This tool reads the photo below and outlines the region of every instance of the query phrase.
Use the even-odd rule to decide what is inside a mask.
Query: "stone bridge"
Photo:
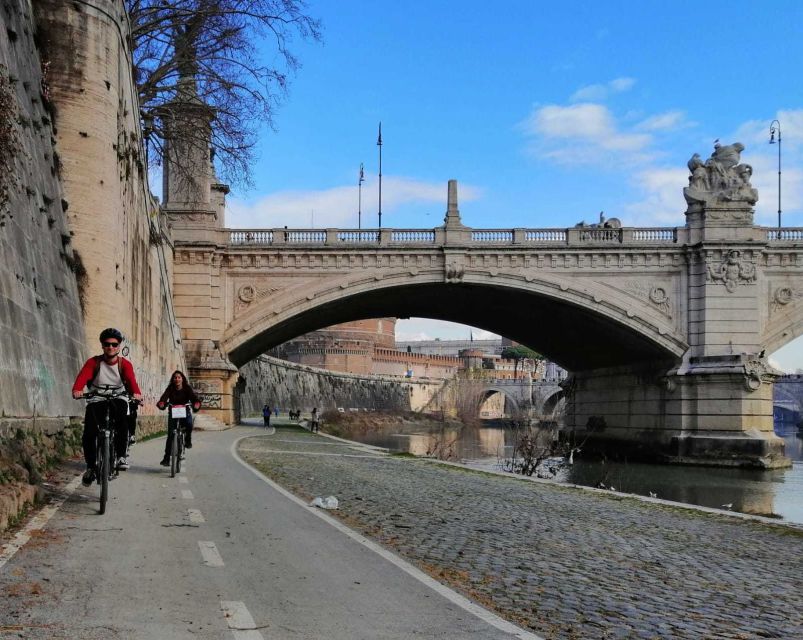
[[[174,243],[174,298],[189,368],[222,420],[232,421],[237,369],[271,347],[304,333],[341,322],[376,317],[428,317],[473,325],[511,338],[536,350],[573,373],[565,388],[567,403],[566,428],[593,445],[648,458],[687,463],[775,466],[789,463],[772,431],[772,385],[776,375],[765,357],[803,333],[803,229],[758,227],[752,223],[757,194],[749,182],[751,168],[738,162],[739,144],[716,148],[708,162],[691,160],[685,226],[673,228],[629,228],[614,224],[548,229],[472,229],[461,224],[455,180],[449,182],[444,226],[431,229],[226,229],[224,223],[224,187],[210,178],[194,190],[166,187],[164,207],[171,221]]]
[[[483,400],[496,393],[502,394],[512,407],[515,415],[520,416],[549,418],[552,414],[558,403],[564,396],[564,389],[555,381],[533,380],[529,378],[520,378],[516,379],[498,379],[478,380],[483,386]]]

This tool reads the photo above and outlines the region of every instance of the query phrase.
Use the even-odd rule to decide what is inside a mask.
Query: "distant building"
[[[490,340],[442,340],[438,339],[417,341],[396,341],[396,350],[435,355],[459,356],[460,351],[469,349],[476,350],[488,355],[500,355],[503,348],[503,340],[501,338]]]
[[[394,375],[405,378],[421,378],[448,379],[456,374],[460,366],[460,358],[443,355],[401,351],[395,348],[395,318],[382,318],[343,323],[305,334],[287,342],[269,351],[269,355],[300,364],[329,370],[363,375],[368,374]]]

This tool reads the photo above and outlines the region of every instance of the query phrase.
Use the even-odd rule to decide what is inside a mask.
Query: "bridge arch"
[[[221,345],[234,365],[240,366],[272,347],[304,333],[341,322],[374,317],[426,317],[470,324],[506,336],[532,347],[568,369],[594,368],[657,360],[679,360],[688,347],[683,336],[672,323],[646,304],[640,305],[605,284],[584,281],[582,285],[555,277],[525,277],[517,273],[467,274],[458,282],[444,282],[443,270],[425,271],[405,270],[380,273],[354,280],[341,277],[332,277],[306,282],[268,296],[234,319],[225,331]]]

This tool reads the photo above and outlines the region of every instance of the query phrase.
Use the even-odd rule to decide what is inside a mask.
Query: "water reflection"
[[[803,524],[803,435],[796,427],[787,432],[777,434],[785,440],[787,453],[795,462],[792,468],[769,471],[646,464],[629,462],[602,462],[583,459],[582,455],[576,457],[573,465],[558,472],[555,481],[591,486],[614,487],[617,491],[645,495],[656,494],[658,498],[716,508],[726,508],[745,513],[783,518],[788,521]],[[420,456],[431,455],[435,450],[448,451],[453,459],[461,460],[474,467],[499,470],[504,459],[512,455],[515,433],[502,427],[470,427],[427,430],[419,427],[409,427],[391,434],[371,433],[355,435],[354,439],[398,452],[407,452]]]

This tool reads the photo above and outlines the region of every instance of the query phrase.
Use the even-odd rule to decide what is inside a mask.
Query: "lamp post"
[[[380,230],[382,226],[382,148],[383,144],[382,140],[381,121],[379,124],[379,131],[377,145],[379,148],[379,173],[378,177],[379,179],[378,186],[379,184],[379,197],[378,220],[378,226]]]
[[[362,162],[360,168],[358,184],[358,229],[361,229],[361,192],[362,184],[364,181],[364,167]]]
[[[775,144],[775,135],[777,131],[778,158],[778,228],[781,229],[781,216],[782,214],[781,201],[781,129],[780,122],[776,119],[771,122],[770,129],[770,137],[769,144]]]

